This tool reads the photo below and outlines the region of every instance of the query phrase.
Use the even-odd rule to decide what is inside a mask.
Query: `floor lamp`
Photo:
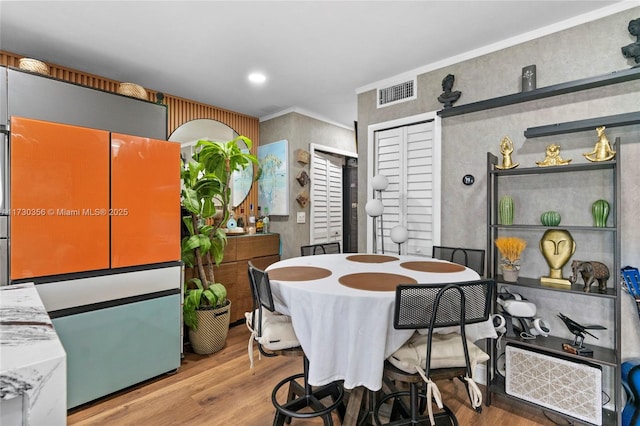
[[[398,244],[398,254],[401,255],[401,244],[408,240],[408,232],[407,228],[401,225],[397,225],[391,229],[390,234],[391,239],[393,242]]]
[[[386,190],[389,183],[387,177],[379,174],[373,177],[372,182],[372,186],[374,190],[373,199],[367,202],[365,209],[368,215],[373,218],[374,231],[373,240],[375,251],[377,252],[377,238],[375,230],[376,223],[375,218],[380,217],[380,223],[381,245],[382,252],[384,255],[384,249],[383,220],[382,215],[384,208],[382,201],[382,191]],[[375,194],[376,190],[379,194],[378,199],[375,198]]]

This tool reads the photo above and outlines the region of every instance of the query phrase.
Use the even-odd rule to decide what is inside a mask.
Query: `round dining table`
[[[395,330],[394,325],[395,288],[400,284],[461,282],[481,279],[474,270],[455,263],[424,257],[401,255],[342,253],[291,258],[274,263],[266,269],[271,283],[275,306],[278,311],[291,317],[294,330],[309,361],[309,384],[317,386],[344,379],[344,388],[364,387],[375,392],[382,387],[384,361],[413,335],[414,330]]]

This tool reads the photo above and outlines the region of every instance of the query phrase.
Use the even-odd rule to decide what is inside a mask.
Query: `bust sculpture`
[[[461,95],[461,91],[452,91],[453,86],[455,78],[454,74],[448,74],[442,81],[442,88],[444,92],[437,98],[439,102],[444,104],[444,108],[449,108],[459,99]]]
[[[543,235],[539,243],[542,254],[550,268],[549,275],[541,277],[541,283],[546,284],[554,284],[571,285],[571,281],[567,279],[563,278],[562,271],[563,266],[567,263],[576,250],[576,244],[571,235],[567,230],[559,229],[549,229]]]
[[[636,64],[640,64],[640,18],[638,18],[630,21],[628,25],[628,31],[631,35],[636,37],[636,42],[627,45],[621,48],[623,56],[626,58],[633,58]]]

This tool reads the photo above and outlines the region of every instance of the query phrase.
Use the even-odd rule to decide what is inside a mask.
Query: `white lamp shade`
[[[403,243],[408,240],[408,232],[407,228],[401,225],[397,225],[391,229],[390,234],[391,240],[395,243],[399,244]]]
[[[373,217],[377,217],[382,215],[384,207],[382,201],[378,199],[372,199],[367,202],[365,206],[365,210],[369,216]]]
[[[378,191],[382,191],[386,190],[389,184],[388,179],[385,175],[383,175],[379,174],[379,175],[374,176],[372,180],[372,185],[373,189]]]

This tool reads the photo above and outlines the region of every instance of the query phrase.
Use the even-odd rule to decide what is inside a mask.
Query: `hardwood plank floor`
[[[243,324],[230,328],[226,347],[218,353],[206,357],[187,352],[178,372],[157,378],[89,404],[69,411],[67,420],[69,425],[158,425],[266,426],[271,424],[275,411],[271,402],[271,392],[276,383],[286,376],[302,371],[302,362],[300,358],[279,357],[258,359],[256,348],[254,368],[250,370],[247,352],[249,332]],[[458,381],[438,383],[444,401],[456,412],[460,425],[499,426],[517,426],[554,425],[541,410],[503,398],[494,398],[494,403],[489,407],[483,406],[482,414],[471,410],[463,385]],[[322,419],[293,420],[292,425],[322,425]]]

